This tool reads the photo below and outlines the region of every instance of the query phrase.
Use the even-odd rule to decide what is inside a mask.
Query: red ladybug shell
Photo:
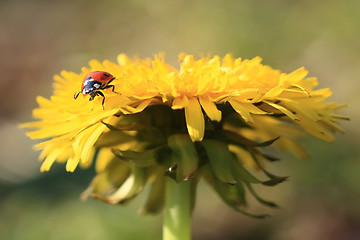
[[[103,71],[93,71],[95,72],[91,72],[86,75],[82,84],[81,89],[83,89],[86,82],[91,81],[96,81],[102,83],[106,83],[114,79],[113,75],[110,74],[110,73]]]

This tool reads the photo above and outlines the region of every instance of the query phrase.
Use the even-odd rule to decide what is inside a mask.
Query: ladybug
[[[74,95],[74,99],[78,99],[77,98],[81,92],[85,98],[86,95],[89,95],[90,97],[89,101],[92,101],[98,95],[102,96],[103,97],[102,104],[102,108],[104,109],[105,96],[101,90],[106,90],[104,89],[112,88],[112,92],[116,93],[118,93],[114,91],[115,86],[113,85],[108,85],[116,78],[114,77],[110,73],[103,71],[95,71],[87,74],[85,77],[81,87],[81,91],[80,91]]]

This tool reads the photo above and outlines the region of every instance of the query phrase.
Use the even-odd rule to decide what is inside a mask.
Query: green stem
[[[163,240],[191,240],[191,203],[192,195],[191,181],[177,183],[172,179],[166,176],[166,189],[165,204],[163,226]]]

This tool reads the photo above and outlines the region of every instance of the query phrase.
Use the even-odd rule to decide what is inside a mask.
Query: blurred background
[[[1,0],[0,5],[0,140],[0,239],[8,240],[41,239],[53,240],[84,239],[88,240],[105,239],[161,239],[161,216],[142,216],[137,213],[144,202],[145,193],[125,207],[109,206],[91,199],[81,203],[79,196],[94,175],[94,170],[77,170],[73,173],[66,173],[64,165],[54,165],[50,173],[39,173],[38,153],[31,149],[36,142],[26,138],[24,129],[18,129],[17,124],[31,120],[31,110],[37,106],[34,98],[38,95],[49,97],[52,92],[52,77],[64,69],[77,72],[93,58],[115,60],[119,53],[149,57],[161,51],[165,52],[168,62],[176,65],[179,51],[196,55],[212,53],[222,56],[229,52],[236,57],[250,58],[261,55],[264,63],[287,73],[302,66],[311,71],[309,75],[318,77],[321,87],[330,87],[334,92],[331,101],[350,104],[340,114],[351,116],[351,121],[341,123],[347,134],[337,134],[337,142],[329,144],[310,137],[302,141],[312,155],[311,160],[303,161],[286,155],[282,155],[282,161],[269,166],[276,175],[290,175],[290,180],[274,188],[259,188],[258,192],[265,197],[276,201],[282,208],[274,210],[254,205],[249,211],[271,213],[272,217],[265,220],[255,220],[232,211],[204,184],[200,184],[193,224],[193,239],[295,240],[300,239],[314,240],[323,239],[360,239],[360,163],[359,159],[360,113],[358,104],[360,100],[360,0],[305,0],[299,1],[271,0],[179,0],[175,1],[159,0],[89,1]]]

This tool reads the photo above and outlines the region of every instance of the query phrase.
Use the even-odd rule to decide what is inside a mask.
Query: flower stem
[[[191,185],[191,181],[177,183],[172,179],[166,176],[166,187],[165,206],[163,224],[163,240],[191,240],[191,202],[192,196]]]

